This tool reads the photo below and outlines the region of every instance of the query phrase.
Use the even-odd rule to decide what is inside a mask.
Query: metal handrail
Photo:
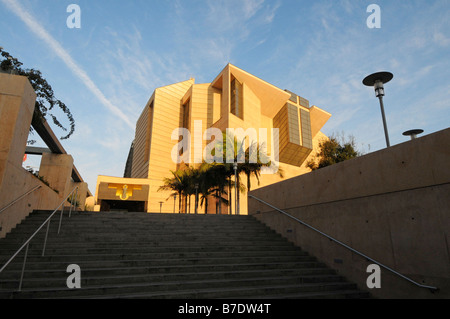
[[[61,212],[58,229],[58,236],[61,229],[62,219],[64,211],[64,205],[71,195],[72,196],[75,192],[75,196],[72,197],[72,201],[70,202],[69,219],[71,216],[72,206],[73,206],[78,194],[78,185],[67,195],[61,203],[51,214],[44,222],[29,238],[16,252],[4,265],[0,270],[0,273],[5,269],[24,248],[26,248],[25,253],[21,274],[18,291],[20,292],[22,288],[23,279],[25,268],[28,252],[29,245],[30,243],[43,227],[47,224],[47,228],[44,243],[42,252],[42,256],[46,255],[45,254],[46,245],[49,231],[50,222],[51,218],[55,215],[57,211],[61,208]]]
[[[19,197],[11,202],[1,209],[0,208],[0,213],[1,213],[7,209],[12,206],[17,202],[21,200],[23,198],[27,196],[43,186],[40,185],[38,186],[37,186],[32,189]]]
[[[403,275],[383,264],[367,256],[353,248],[332,237],[328,235],[308,224],[295,217],[280,209],[252,195],[248,194],[248,197],[252,198],[274,209],[290,218],[315,231],[333,241],[348,249],[353,252],[365,258],[382,267],[400,277],[410,282],[419,287],[424,288],[430,289],[432,291],[436,291],[439,289],[436,287],[423,285]]]

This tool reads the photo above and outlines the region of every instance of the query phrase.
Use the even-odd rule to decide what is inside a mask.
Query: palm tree
[[[179,213],[181,212],[181,208],[182,196],[186,196],[188,187],[188,179],[186,174],[184,170],[179,170],[175,171],[171,171],[173,178],[163,178],[163,185],[159,187],[158,191],[165,191],[170,190],[175,191],[169,197],[169,198],[178,193],[179,199]],[[185,197],[185,200],[187,204],[187,197]]]
[[[228,186],[229,170],[229,165],[221,163],[215,163],[210,167],[209,172],[211,177],[212,183],[212,187],[214,192],[213,195],[216,199],[216,214],[222,214],[222,205],[223,203],[228,206],[229,202],[223,195],[227,195],[226,188]]]
[[[239,204],[240,198],[240,193],[246,190],[244,185],[240,181],[240,174],[245,173],[247,177],[247,192],[251,192],[251,176],[254,175],[257,180],[259,186],[261,170],[265,167],[271,167],[272,163],[269,157],[261,151],[262,147],[265,146],[254,142],[244,151],[245,139],[239,140],[235,137],[231,135],[225,135],[224,133],[223,138],[226,142],[224,148],[222,145],[222,149],[226,149],[226,145],[233,147],[233,158],[228,154],[227,162],[237,162],[236,183],[238,185],[237,200]],[[283,170],[279,167],[277,173],[282,179],[284,177]],[[231,180],[230,178],[229,190],[232,186]],[[231,174],[232,176],[234,173],[234,168]],[[231,206],[230,208],[230,215],[231,213]],[[231,189],[230,191],[230,197],[231,195]]]
[[[191,180],[189,174],[189,170],[187,169],[182,169],[184,170],[179,170],[179,177],[181,181],[182,187],[182,193],[184,197],[184,213],[187,214],[188,212],[188,199],[190,195],[191,189]]]
[[[249,192],[251,188],[250,179],[253,174],[257,179],[259,185],[259,179],[262,168],[271,166],[271,162],[268,160],[267,156],[261,153],[258,145],[255,142],[244,151],[245,140],[240,141],[232,135],[223,133],[223,139],[217,145],[212,154],[215,158],[215,163],[203,163],[197,168],[189,166],[176,171],[171,171],[173,178],[164,178],[164,185],[159,188],[159,190],[172,190],[175,192],[170,196],[179,195],[179,207],[181,207],[182,197],[184,196],[186,214],[188,210],[188,196],[189,198],[189,213],[190,209],[191,196],[196,194],[195,203],[195,211],[198,211],[198,205],[202,206],[205,205],[205,213],[208,213],[208,198],[213,197],[216,199],[216,214],[222,214],[222,203],[229,205],[229,213],[232,214],[232,207],[231,202],[233,184],[231,176],[235,175],[234,168],[234,163],[237,162],[237,170],[235,180],[238,189],[237,194],[237,200],[239,203],[241,192],[245,192],[246,188],[240,181],[240,174],[245,173],[247,177],[247,188]],[[227,153],[227,147],[232,147],[232,152]],[[255,150],[257,155],[256,160],[252,155]],[[283,177],[282,170],[279,169],[278,174]],[[214,153],[216,149],[221,153],[219,154]],[[199,204],[198,195],[202,196]],[[223,196],[227,195],[228,199]]]
[[[202,206],[205,204],[207,212],[208,200],[207,202],[208,196],[211,196],[213,188],[213,178],[211,173],[209,164],[203,163],[198,167],[188,166],[181,170],[177,171],[177,176],[179,177],[182,190],[181,192],[185,197],[185,201],[188,196],[189,198],[189,202],[188,206],[190,207],[190,198],[192,195],[196,195],[195,200],[195,211],[199,210],[198,209],[198,205]],[[198,196],[201,196],[201,204],[198,197]]]
[[[227,182],[229,197],[228,204],[230,205],[229,210],[229,214],[232,215],[232,208],[231,203],[233,183],[232,182],[232,176],[235,175],[234,168],[234,163],[237,162],[237,173],[235,177],[235,183],[238,189],[237,194],[237,201],[239,202],[240,199],[239,196],[241,192],[245,192],[245,187],[240,181],[240,174],[243,168],[242,163],[238,163],[245,159],[245,154],[244,150],[245,140],[239,141],[235,136],[228,134],[224,132],[222,135],[222,141],[219,143],[217,148],[222,152],[222,163],[219,165],[223,166],[223,181]],[[230,151],[229,147],[233,148]]]
[[[191,213],[191,198],[195,193],[195,180],[194,182],[196,171],[195,173],[195,168],[190,166],[187,166],[183,171],[185,181],[186,185],[185,193],[186,199],[186,201],[188,197],[188,202],[189,202],[186,207],[186,212]]]
[[[245,163],[241,164],[240,167],[241,171],[246,174],[247,178],[247,191],[250,192],[251,190],[251,175],[255,176],[259,185],[260,181],[260,177],[261,171],[264,167],[271,167],[272,163],[269,157],[261,151],[261,146],[265,146],[254,143],[248,147],[245,153]],[[282,169],[278,168],[277,174],[282,178],[284,178],[284,174]],[[252,154],[256,154],[256,158],[252,156]]]
[[[198,204],[201,206],[205,205],[205,215],[208,211],[208,198],[214,194],[215,190],[215,182],[214,177],[211,170],[212,164],[202,163],[198,169],[198,174],[197,179],[199,187],[198,191],[201,196],[201,202],[196,204]]]
[[[205,214],[207,214],[208,210],[208,197],[211,196],[211,189],[207,187],[204,186],[204,183],[202,188],[201,186],[198,193],[201,194],[201,199],[200,203],[199,203],[201,207],[205,206]]]
[[[188,166],[176,171],[171,171],[172,177],[163,179],[163,185],[159,187],[158,191],[165,191],[170,190],[174,192],[168,198],[178,196],[179,204],[179,214],[182,210],[182,202],[184,202],[184,212],[188,213],[190,205],[190,197],[197,192],[201,195],[201,206],[205,205],[205,210],[207,213],[208,207],[208,197],[212,196],[216,197],[220,187],[219,169],[213,169],[213,165],[204,163],[198,168]],[[198,208],[199,201],[196,196],[195,208]],[[195,185],[199,185],[196,191]],[[189,198],[189,205],[188,202],[188,196]]]
[[[190,196],[195,195],[195,202],[194,206],[195,212],[197,212],[199,203],[198,199],[198,195],[207,192],[206,182],[207,180],[205,174],[206,170],[204,166],[200,165],[202,166],[197,167],[189,166],[185,169],[185,176],[187,180],[187,194]],[[189,197],[189,212],[190,210],[190,199]]]

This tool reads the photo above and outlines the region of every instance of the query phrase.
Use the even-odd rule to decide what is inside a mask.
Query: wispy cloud
[[[450,37],[448,37],[441,32],[438,31],[434,33],[433,37],[433,41],[437,44],[444,47],[448,47],[450,44]]]
[[[261,8],[263,3],[264,3],[264,0],[247,0],[249,1],[244,1],[242,2],[244,14],[245,19],[249,19],[255,15]]]
[[[46,43],[50,48],[67,66],[85,85],[106,108],[125,122],[130,128],[134,129],[135,126],[129,118],[116,106],[111,103],[83,69],[77,64],[71,56],[61,45],[58,41],[54,39],[38,21],[16,0],[1,0],[5,6],[21,19],[26,25],[35,35]]]
[[[193,8],[188,2],[179,0],[172,3],[173,21],[171,27],[175,30],[174,34],[177,42],[183,49],[183,54],[189,56],[190,64],[200,68],[206,64],[217,66],[232,62],[236,56],[258,44],[264,43],[269,35],[270,26],[274,21],[277,11],[281,5],[280,1],[250,0],[206,0],[202,6]]]
[[[191,67],[174,51],[167,51],[163,53],[155,51],[154,44],[143,37],[140,30],[134,24],[124,30],[116,31],[106,27],[100,38],[105,40],[100,40],[91,50],[98,53],[98,64],[101,68],[100,77],[103,81],[102,86],[105,92],[127,114],[130,114],[132,118],[137,118],[153,92],[156,88],[178,82],[187,80],[194,74],[190,74]],[[159,48],[162,52],[164,49]]]

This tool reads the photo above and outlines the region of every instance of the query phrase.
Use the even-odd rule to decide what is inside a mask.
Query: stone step
[[[66,269],[69,264],[77,264],[82,268],[125,267],[154,266],[158,266],[162,267],[170,265],[208,265],[234,263],[264,262],[268,262],[268,263],[277,261],[282,262],[309,261],[315,261],[314,257],[308,256],[288,256],[283,255],[279,256],[275,256],[231,257],[211,257],[173,258],[164,258],[158,259],[154,258],[148,259],[105,260],[84,260],[80,258],[66,261],[52,261],[48,262],[44,261],[34,262],[27,262],[26,269],[34,270],[37,269]],[[13,270],[22,269],[23,262],[19,260],[15,260],[8,265],[8,270]]]
[[[21,293],[14,297],[27,298],[68,298],[72,297],[95,298],[131,298],[165,298],[169,296],[186,299],[191,298],[226,298],[231,292],[237,297],[249,296],[247,294],[268,293],[293,293],[344,290],[352,290],[356,289],[356,285],[345,282],[302,283],[301,277],[266,277],[265,278],[212,280],[197,280],[130,284],[92,286],[79,289],[55,288],[23,289]],[[1,292],[0,297],[6,297],[11,295],[11,292]]]
[[[275,241],[269,240],[256,243],[251,241],[240,241],[236,243],[235,241],[212,241],[197,242],[177,241],[155,242],[122,242],[118,241],[102,242],[78,242],[60,243],[56,241],[48,240],[46,247],[46,252],[47,256],[51,251],[71,250],[84,251],[104,251],[106,252],[110,250],[121,249],[175,249],[195,247],[202,249],[209,249],[216,246],[218,250],[228,250],[245,248],[246,249],[251,247],[258,250],[265,249],[279,249],[283,250],[288,249],[295,249],[295,247],[292,243],[288,243],[281,241]],[[29,245],[29,250],[43,251],[43,241],[32,241]],[[1,246],[1,251],[11,251],[15,252],[21,247],[15,243],[10,245]],[[20,253],[23,254],[24,250]]]
[[[261,262],[215,264],[207,265],[198,264],[182,265],[168,265],[164,267],[146,265],[142,266],[103,268],[89,268],[83,267],[81,270],[83,276],[93,277],[94,276],[128,276],[148,274],[165,274],[185,272],[196,272],[200,273],[214,271],[236,271],[259,270],[264,270],[297,269],[301,270],[306,269],[327,269],[324,264],[316,261],[292,261],[290,262]],[[33,278],[38,278],[69,277],[66,271],[68,264],[64,268],[54,269],[45,269],[41,268],[34,270],[26,269],[24,275],[24,279]],[[20,280],[21,268],[12,270],[7,268],[2,274],[1,280]]]
[[[102,225],[92,224],[80,225],[76,224],[66,225],[62,224],[60,232],[62,234],[79,234],[81,229],[85,233],[102,233],[106,232],[113,233],[137,233],[141,234],[154,233],[167,233],[165,234],[177,233],[196,232],[201,233],[205,232],[210,233],[224,232],[231,233],[229,232],[248,233],[252,232],[259,233],[274,233],[274,231],[268,229],[263,225],[254,224],[249,226],[241,225],[200,225],[196,224],[192,225],[147,225],[140,223],[141,224],[131,225],[122,224],[114,225],[106,224]],[[8,236],[9,238],[24,237],[30,237],[41,225],[28,224],[19,226],[12,231]],[[59,222],[55,221],[50,223],[49,232],[51,234],[56,234],[58,229]],[[45,233],[47,229],[47,225],[41,228],[40,233]]]
[[[72,215],[70,218],[66,212],[62,218],[63,221],[77,223],[95,223],[99,224],[104,223],[108,223],[117,224],[122,223],[139,224],[139,222],[143,222],[149,224],[194,224],[215,225],[219,224],[230,225],[240,224],[247,225],[254,223],[251,216],[247,219],[232,217],[210,218],[202,219],[197,217],[189,219],[181,219],[177,220],[172,218],[157,219],[145,216],[138,218],[127,217],[125,218],[103,217],[93,217]],[[43,223],[47,220],[49,216],[39,216],[37,217],[28,217],[22,222],[31,223]],[[50,221],[60,220],[60,214],[54,214]]]
[[[125,228],[130,227],[145,228],[149,227],[156,228],[160,227],[169,228],[195,227],[202,228],[208,227],[217,228],[231,228],[254,229],[263,229],[266,227],[263,223],[250,221],[244,222],[226,222],[218,220],[217,222],[202,222],[198,221],[184,222],[155,222],[144,220],[108,220],[100,221],[70,218],[63,218],[61,222],[62,227],[69,229],[75,227],[106,227]],[[27,229],[35,227],[38,227],[48,221],[44,220],[26,220],[14,229]],[[51,226],[59,224],[59,218],[53,217],[50,221]]]
[[[141,246],[145,246],[146,244],[150,247],[160,246],[163,247],[196,245],[211,246],[225,244],[239,246],[268,246],[276,244],[283,244],[283,239],[279,238],[261,237],[257,238],[241,237],[217,237],[207,236],[185,237],[181,236],[173,238],[171,237],[166,238],[156,237],[151,237],[147,243],[145,238],[134,238],[130,237],[126,238],[112,238],[97,236],[90,238],[68,238],[66,244],[62,238],[52,238],[47,240],[47,248],[54,248],[56,246],[68,248],[73,247],[78,248],[82,247],[91,248],[114,247],[128,247],[136,245]],[[25,243],[22,241],[10,241],[8,245],[0,246],[1,250],[13,249],[17,250]],[[44,239],[40,240],[34,240],[29,244],[31,249],[42,249],[44,243]]]
[[[195,223],[189,224],[174,224],[166,223],[162,224],[150,223],[113,223],[109,222],[99,223],[79,223],[70,221],[68,222],[62,222],[61,227],[62,231],[66,230],[69,231],[75,229],[85,229],[88,231],[94,231],[97,229],[108,229],[130,231],[130,229],[143,230],[158,230],[163,229],[168,231],[182,229],[195,229],[202,230],[206,229],[223,230],[246,230],[251,231],[268,230],[266,226],[262,224],[251,223],[247,225],[243,224],[222,224],[218,223],[212,224]],[[39,228],[43,223],[39,222],[33,223],[28,222],[18,226],[14,229],[23,232],[33,232]],[[58,230],[59,220],[52,220],[50,223],[50,229]],[[42,229],[47,228],[45,224]]]
[[[275,233],[265,232],[254,232],[250,233],[244,232],[222,232],[219,234],[212,232],[176,232],[168,234],[166,233],[138,233],[134,234],[118,233],[91,233],[87,234],[77,233],[67,233],[61,232],[59,235],[55,234],[48,234],[47,239],[58,242],[69,242],[73,243],[91,241],[120,241],[137,242],[135,241],[151,242],[157,240],[162,242],[167,241],[187,241],[210,240],[214,239],[215,242],[223,240],[226,241],[256,241],[260,240],[266,242],[270,240],[277,241],[284,240],[281,236]],[[0,242],[0,248],[9,244],[19,245],[26,242],[31,236],[12,236]],[[33,241],[44,242],[45,238],[45,232],[37,234],[33,237]]]
[[[108,213],[74,212],[69,220],[67,209],[64,214],[60,235],[55,234],[59,223],[59,213],[54,216],[50,224],[45,256],[41,257],[46,225],[30,243],[23,281],[22,293],[17,291],[23,265],[24,250],[0,275],[0,298],[100,298],[175,298],[180,299],[203,298],[261,298],[267,296],[274,298],[344,298],[366,298],[365,294],[358,291],[355,285],[350,283],[320,262],[251,216],[156,214],[117,212]],[[50,211],[36,211],[31,214],[4,239],[0,239],[0,266],[6,261],[50,215]],[[65,282],[70,274],[65,271],[70,264],[78,264],[81,270],[81,289],[68,289]]]
[[[50,227],[49,230],[48,235],[61,237],[64,236],[88,236],[93,234],[120,235],[124,236],[129,235],[154,235],[165,236],[178,235],[201,234],[216,234],[219,232],[224,235],[236,234],[241,235],[272,235],[277,233],[273,231],[261,228],[256,229],[234,228],[218,228],[206,227],[202,228],[198,227],[186,228],[163,228],[165,227],[157,228],[147,228],[143,227],[139,228],[132,228],[96,227],[74,227],[61,229],[59,236],[57,232],[57,227]],[[13,233],[4,240],[29,238],[39,227],[34,227],[27,230],[17,230],[17,233]],[[47,228],[43,227],[35,236],[45,236]]]
[[[297,251],[296,250],[280,252],[276,250],[268,251],[220,251],[214,250],[216,251],[193,251],[189,252],[183,251],[173,252],[145,253],[140,251],[138,252],[125,254],[121,253],[95,254],[68,254],[54,255],[56,254],[42,256],[41,254],[33,254],[28,251],[27,262],[69,262],[79,260],[87,261],[100,260],[104,261],[113,260],[128,260],[151,259],[161,259],[165,258],[169,259],[178,258],[220,258],[249,257],[260,257],[287,256],[308,256],[306,253]]]
[[[341,290],[331,291],[309,292],[296,292],[283,294],[269,295],[265,294],[255,295],[247,295],[246,297],[242,297],[228,296],[229,299],[239,299],[246,300],[244,299],[261,300],[288,299],[365,299],[370,298],[370,293],[359,291],[361,290]]]
[[[94,276],[90,277],[82,276],[81,281],[81,287],[86,287],[102,285],[145,283],[197,280],[222,280],[231,279],[277,277],[291,277],[300,278],[302,283],[333,282],[343,281],[344,278],[327,269],[271,269],[267,270],[230,271],[202,272],[192,272],[165,274],[154,274],[103,276]],[[67,274],[64,276],[57,276],[49,278],[31,278],[25,279],[22,285],[23,289],[50,288],[67,288],[66,284]],[[18,286],[18,280],[9,279],[11,280],[3,280],[1,284],[0,289],[14,291]]]
[[[109,213],[95,212],[77,212],[71,211],[71,218],[88,218],[92,220],[145,220],[162,222],[160,221],[172,221],[176,220],[177,222],[192,221],[192,220],[201,222],[224,221],[230,221],[234,222],[237,221],[241,222],[252,221],[254,217],[247,215],[219,215],[211,214],[207,215],[199,214],[198,215],[192,214],[179,214],[139,213],[123,213],[113,212]],[[32,212],[26,219],[40,219],[44,220],[50,216],[52,212],[46,211]],[[69,211],[67,208],[63,214],[64,217],[69,216]],[[52,216],[58,216],[62,215],[60,210]]]
[[[211,252],[234,252],[238,253],[257,252],[266,252],[270,253],[276,251],[281,253],[285,252],[289,254],[294,252],[301,255],[306,254],[299,248],[291,244],[287,245],[280,243],[273,243],[269,245],[237,246],[228,244],[219,244],[213,247],[210,245],[194,245],[187,243],[181,243],[177,245],[166,246],[162,245],[154,246],[148,245],[144,243],[140,245],[133,245],[128,247],[117,245],[113,247],[106,247],[108,244],[104,244],[105,247],[86,247],[86,245],[63,247],[56,245],[51,246],[48,242],[45,253],[46,256],[55,256],[75,254],[85,255],[88,254],[98,254],[96,255],[113,254],[126,255],[139,253],[146,254],[171,253],[181,253],[202,252],[206,253]],[[18,249],[16,245],[11,246],[3,246],[0,255],[0,261],[9,259]],[[41,256],[42,253],[43,243],[36,243],[35,245],[31,244],[28,252],[29,256]]]

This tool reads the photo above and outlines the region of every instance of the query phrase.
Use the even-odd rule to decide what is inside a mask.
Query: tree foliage
[[[250,177],[255,176],[259,184],[260,173],[263,167],[270,167],[271,163],[267,157],[259,151],[259,146],[254,143],[244,150],[245,143],[230,135],[223,133],[223,140],[218,142],[217,146],[218,154],[213,149],[212,154],[215,161],[212,163],[203,163],[196,168],[189,166],[183,168],[176,171],[171,171],[172,177],[164,179],[159,191],[173,191],[171,198],[178,194],[179,204],[181,208],[181,198],[184,197],[186,212],[188,206],[187,201],[190,196],[198,194],[200,196],[199,200],[195,199],[195,208],[205,205],[205,211],[208,211],[208,198],[216,198],[216,214],[222,214],[222,204],[229,205],[229,214],[232,214],[232,191],[235,186],[235,181],[238,190],[237,195],[237,200],[239,201],[240,192],[250,191]],[[247,176],[247,188],[241,181],[240,174],[243,173]],[[237,181],[232,180],[235,176],[233,162],[237,162]],[[283,171],[279,167],[278,174],[283,179]],[[227,145],[233,148],[233,152],[227,152]],[[252,154],[257,154],[255,158],[251,159]]]
[[[75,132],[75,121],[68,107],[61,101],[55,97],[53,89],[47,81],[43,78],[42,74],[39,70],[22,68],[23,63],[19,61],[1,47],[0,48],[1,59],[0,62],[0,70],[4,72],[15,74],[28,77],[29,80],[37,96],[35,106],[32,123],[39,123],[36,121],[41,121],[45,120],[49,117],[51,118],[53,123],[65,132],[69,131],[65,136],[61,137],[62,140],[67,139]],[[57,118],[54,113],[55,109],[59,109],[66,115],[69,122],[69,128],[66,128]]]
[[[355,140],[353,136],[349,136],[347,140],[342,136],[334,135],[329,138],[329,139],[321,141],[319,144],[319,149],[314,158],[309,161],[307,165],[310,169],[315,170],[351,159],[360,156],[361,154],[356,148],[356,144]]]

